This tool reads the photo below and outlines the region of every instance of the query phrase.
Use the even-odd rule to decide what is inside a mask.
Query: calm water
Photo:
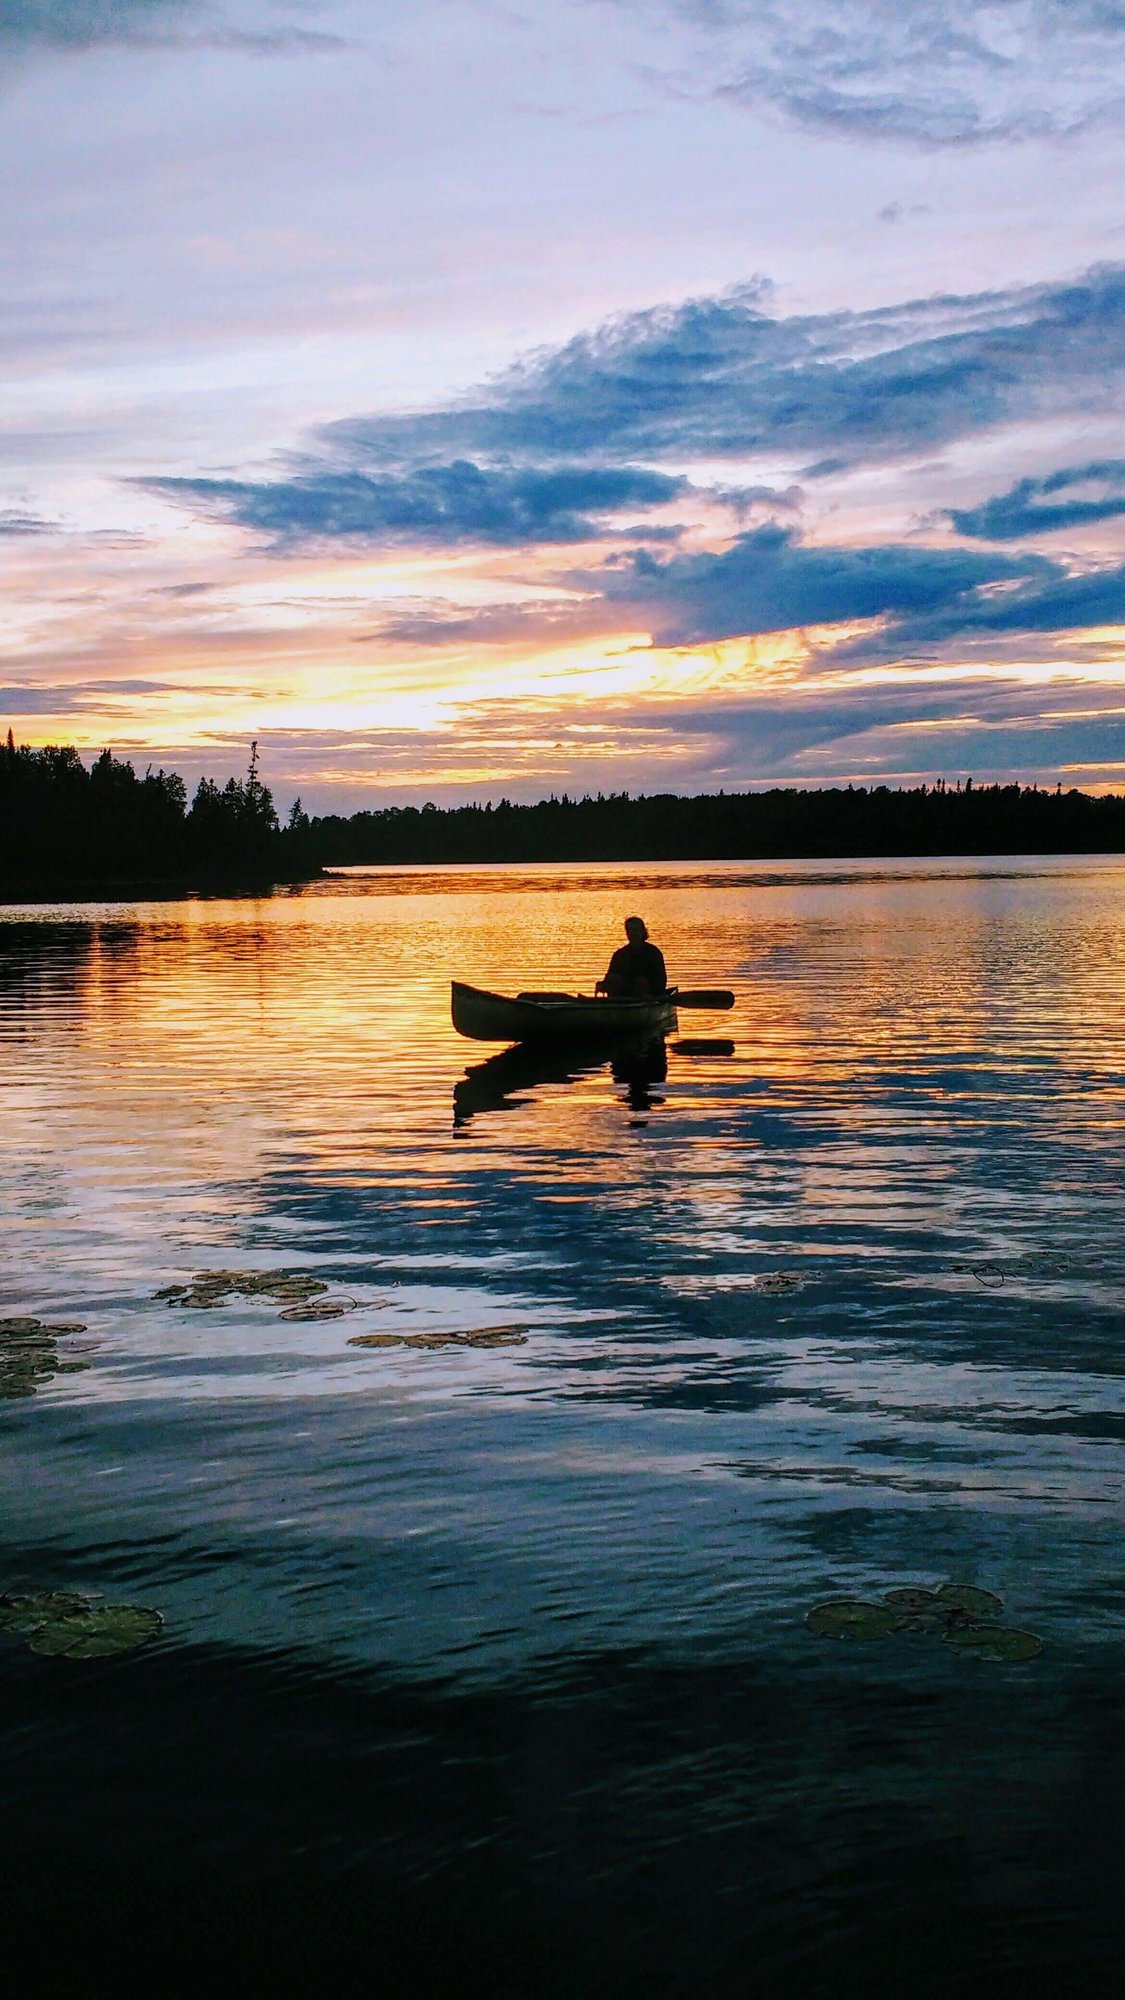
[[[84,1322],[58,1352],[87,1364],[0,1405],[0,1584],[72,1585],[161,1609],[163,1638],[135,1656],[84,1664],[38,1658],[0,1634],[8,1938],[51,1935],[50,1968],[160,1951],[162,1984],[222,1951],[286,1991],[530,1995],[1088,1994],[1116,1990],[1125,1935],[1125,1401],[1125,863],[1067,860],[439,870],[353,875],[273,898],[0,911],[0,1160],[7,1224],[0,1312]],[[477,1049],[450,1029],[447,984],[591,986],[636,907],[683,984],[734,986],[733,1014],[681,1016],[681,1035],[731,1036],[734,1055],[668,1053],[666,1081],[585,1073],[478,1077],[453,1095]],[[803,1620],[819,1599],[950,1579],[986,1586],[1045,1649],[1024,1666],[973,1664],[934,1638],[818,1641]],[[152,1294],[215,1268],[316,1274],[347,1315],[292,1323],[265,1297],[189,1312]],[[354,1334],[464,1333],[498,1325],[525,1329],[522,1345],[353,1348]]]

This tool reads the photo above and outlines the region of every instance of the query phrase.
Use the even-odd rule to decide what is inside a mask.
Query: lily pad
[[[805,1281],[800,1274],[792,1271],[776,1271],[758,1274],[752,1281],[751,1289],[757,1292],[771,1294],[779,1294],[791,1292],[801,1288]]]
[[[329,1289],[326,1281],[303,1273],[287,1271],[244,1271],[224,1269],[195,1273],[188,1285],[178,1284],[162,1287],[153,1295],[156,1299],[186,1310],[210,1310],[222,1306],[228,1298],[238,1295],[250,1298],[262,1297],[293,1306],[303,1304]]]
[[[156,1636],[163,1626],[162,1614],[150,1608],[126,1605],[104,1605],[75,1611],[42,1626],[33,1633],[29,1646],[33,1652],[76,1659],[93,1659],[133,1650]]]
[[[836,1639],[852,1638],[871,1639],[883,1637],[895,1628],[895,1613],[887,1606],[856,1599],[835,1599],[813,1607],[806,1616],[806,1625],[814,1635]]]
[[[901,1587],[884,1592],[884,1601],[895,1612],[895,1632],[931,1632],[944,1633],[953,1619],[961,1615],[951,1606],[943,1604],[934,1590],[921,1587]]]
[[[970,1624],[951,1628],[945,1635],[945,1643],[961,1652],[982,1660],[999,1663],[1020,1663],[1036,1657],[1042,1650],[1042,1642],[1036,1635],[1023,1630],[992,1624]]]
[[[331,1320],[345,1315],[355,1309],[355,1300],[316,1300],[291,1306],[282,1311],[279,1316],[281,1320],[302,1322]]]
[[[0,1628],[17,1633],[31,1633],[63,1617],[92,1609],[90,1599],[82,1593],[63,1591],[43,1591],[27,1592],[9,1591],[0,1596]]]
[[[83,1322],[45,1322],[33,1316],[21,1315],[0,1319],[0,1401],[29,1397],[35,1393],[36,1388],[56,1374],[82,1367],[84,1363],[64,1363],[59,1360],[57,1346],[58,1340],[87,1331]]]
[[[414,1334],[380,1333],[354,1335],[346,1342],[349,1346],[374,1349],[401,1346],[422,1349],[438,1349],[450,1347],[474,1347],[491,1348],[526,1344],[529,1329],[521,1325],[496,1325],[465,1332],[434,1332]]]
[[[1002,1600],[994,1594],[972,1585],[945,1583],[938,1588],[937,1596],[939,1603],[949,1609],[968,1614],[975,1623],[999,1617],[1003,1610]]]

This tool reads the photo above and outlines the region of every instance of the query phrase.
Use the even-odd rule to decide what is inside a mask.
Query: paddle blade
[[[733,1008],[736,998],[732,991],[724,989],[693,989],[691,990],[677,990],[673,996],[675,1006],[679,1009],[684,1008],[709,1009],[723,1011]]]

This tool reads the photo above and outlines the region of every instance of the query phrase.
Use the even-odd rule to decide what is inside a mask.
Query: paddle
[[[677,1009],[708,1009],[724,1011],[733,1008],[735,1001],[735,993],[726,989],[696,989],[692,990],[674,990],[668,995]]]

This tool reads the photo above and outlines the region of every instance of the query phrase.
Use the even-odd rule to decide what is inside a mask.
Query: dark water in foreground
[[[0,1584],[82,1588],[162,1610],[163,1636],[136,1654],[86,1663],[38,1657],[0,1633],[5,1954],[36,1949],[20,1990],[213,1990],[233,1971],[258,1992],[539,1996],[1101,1994],[1118,1990],[1125,1939],[1125,1413],[1122,1330],[1125,1295],[1125,864],[1066,860],[445,871],[352,878],[265,900],[0,912],[0,1165],[8,1220],[0,1313],[85,1322],[57,1351],[87,1364],[0,1402]],[[448,982],[591,984],[632,907],[644,913],[682,983],[736,987],[733,1015],[681,1018],[681,1034],[732,1036],[733,1057],[669,1054],[667,1082],[629,1089],[605,1067],[565,1080],[470,1086],[454,1125],[453,1087],[476,1052],[448,1027]],[[819,1599],[953,1579],[987,1587],[1045,1650],[1023,1666],[976,1664],[929,1635],[847,1643],[813,1638],[803,1618]],[[153,1300],[156,1289],[215,1268],[315,1273],[350,1310],[338,1320],[283,1322],[278,1301],[236,1295],[209,1312]],[[354,1334],[456,1333],[522,1327],[521,1345],[352,1348]]]

